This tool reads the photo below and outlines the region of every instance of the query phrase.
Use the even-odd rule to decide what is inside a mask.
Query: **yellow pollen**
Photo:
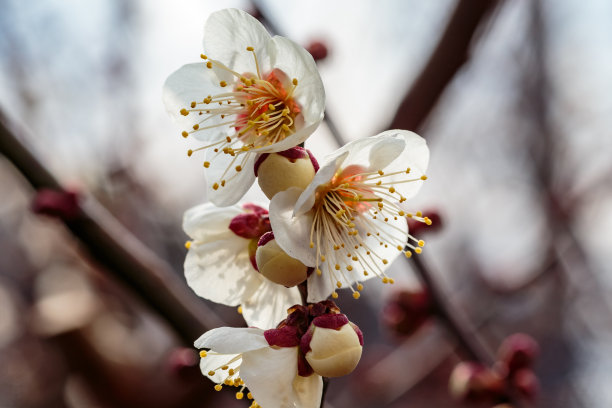
[[[243,399],[244,395],[242,392],[237,392],[235,396],[237,400],[239,400]]]
[[[214,388],[217,391],[221,391],[222,389],[222,385],[220,384],[216,384]]]
[[[430,219],[426,217],[425,216],[424,220],[426,224],[426,225],[430,226],[428,225],[432,225],[432,223],[431,219]]]
[[[206,161],[203,163],[203,165],[205,168],[209,168],[210,166],[210,162]]]
[[[321,262],[325,262],[326,259],[324,255],[321,255]]]
[[[318,268],[316,270],[317,275],[320,276],[322,275],[322,271]]]
[[[383,264],[386,264],[384,265],[388,264],[388,260],[387,259],[384,259],[382,260]]]
[[[202,349],[199,353],[199,355],[201,358],[205,358],[207,355],[207,351],[203,350]]]
[[[227,86],[227,82],[225,81],[220,81],[219,85],[222,87],[226,87]]]
[[[398,213],[399,216],[404,216],[405,215],[404,211],[401,211],[401,209]]]
[[[195,124],[194,126],[193,124],[193,129],[196,130],[200,129],[199,128],[199,124]]]
[[[268,109],[272,111],[275,111],[276,109],[276,107],[272,104],[268,104]]]
[[[231,137],[227,136],[226,138],[226,142],[229,143],[231,142]]]
[[[237,311],[240,315],[241,314],[243,313],[243,309],[242,306],[238,306]]]
[[[414,249],[415,253],[419,254],[422,253],[422,249],[418,247]]]
[[[213,65],[212,62],[208,61],[206,64],[206,67],[210,69],[211,69]]]
[[[252,399],[253,398],[251,393],[250,392],[247,394],[247,398],[249,399]]]
[[[185,247],[186,249],[190,249],[191,245],[192,245],[191,241],[186,241],[185,243]]]
[[[352,295],[354,299],[359,299],[360,295],[360,293],[356,291],[352,293]]]
[[[212,371],[212,370],[208,372],[208,375],[211,376],[215,375],[215,371]]]
[[[331,298],[337,299],[338,297],[338,293],[334,291],[335,292],[332,292],[331,296],[333,297]]]
[[[224,187],[226,182],[226,180],[222,180],[221,182],[221,186]]]
[[[391,193],[394,193],[395,192],[395,188],[393,187],[391,187],[387,190]]]
[[[403,247],[400,245],[398,245],[397,248],[399,251],[403,251]]]
[[[243,168],[239,165],[235,167],[235,170],[238,172],[240,172],[242,169]]]
[[[422,212],[421,211],[417,211],[416,214],[417,217],[422,217]]]
[[[309,248],[314,248],[314,242],[311,241],[309,245],[311,247]]]
[[[405,254],[406,258],[410,258],[412,256],[412,252],[410,251],[406,251]]]
[[[180,113],[184,116],[186,116],[190,113],[184,108],[183,107],[180,111]]]
[[[223,370],[227,370],[229,367],[226,365],[225,365],[220,368]]]
[[[427,180],[427,176],[426,175],[422,175],[421,178],[422,181]]]
[[[191,149],[189,149],[187,153],[188,157],[191,157],[193,153],[193,150]]]
[[[364,290],[363,289],[363,286],[360,282],[357,286],[357,290],[360,291]]]
[[[207,58],[208,57],[204,54],[202,54],[200,55],[201,59],[206,60]]]
[[[342,283],[339,281],[337,281],[336,284],[337,287],[340,288],[342,287]]]
[[[216,190],[219,188],[219,184],[218,183],[214,183],[213,185],[213,189]]]
[[[298,80],[295,78],[293,78],[292,83],[295,87],[296,86],[298,85]]]
[[[340,270],[340,265],[336,264],[335,267],[336,270]]]
[[[389,277],[389,282],[390,284],[394,284],[394,279],[390,278]]]
[[[409,174],[411,170],[412,169],[408,167],[406,170],[406,174]]]
[[[357,256],[353,256],[352,259],[354,261],[358,261],[358,257]]]
[[[334,250],[336,250],[336,251],[340,249],[340,246],[336,245],[333,246]]]
[[[247,49],[245,50],[250,51],[254,51],[254,48],[251,46],[249,46],[245,48]]]
[[[382,279],[382,283],[385,284],[386,284],[390,281],[389,280],[387,277],[383,277]]]
[[[346,267],[347,271],[352,271],[353,269],[354,268],[350,265],[349,265]]]
[[[425,241],[423,240],[419,240],[418,242],[418,246],[421,247],[423,247],[425,245]]]

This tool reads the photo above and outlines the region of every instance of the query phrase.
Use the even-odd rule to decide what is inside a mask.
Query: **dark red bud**
[[[287,347],[297,347],[300,343],[300,338],[298,334],[298,328],[294,326],[287,326],[289,325],[276,329],[271,329],[264,331],[264,336],[266,340],[270,346]]]
[[[199,360],[196,351],[190,348],[177,348],[172,350],[167,359],[166,365],[171,374],[181,377],[181,378],[190,377],[198,378],[200,374],[198,366],[199,364]]]
[[[34,213],[58,218],[66,220],[72,220],[78,217],[81,213],[79,205],[79,197],[77,193],[72,191],[60,191],[49,189],[40,189],[34,197],[31,208]]]
[[[262,235],[270,230],[270,222],[267,217],[263,217],[254,213],[247,213],[243,214],[239,214],[230,221],[229,229],[237,235],[244,238],[251,239],[257,239]]]
[[[257,247],[262,246],[271,241],[274,240],[274,234],[272,231],[268,231],[270,232],[267,232],[260,237],[257,243]]]
[[[452,396],[461,401],[476,403],[494,403],[499,402],[505,398],[506,394],[506,388],[504,379],[495,372],[478,363],[472,362],[461,362],[456,366],[451,375],[450,380],[450,389]]]
[[[403,290],[394,293],[389,299],[384,307],[381,319],[384,325],[398,335],[403,336],[409,336],[418,330],[424,323],[428,321],[432,314],[432,306],[430,298],[426,291],[416,291]]]
[[[531,336],[521,333],[516,333],[506,338],[499,347],[498,354],[499,361],[506,366],[509,375],[511,375],[518,370],[531,367],[536,357],[539,353],[539,345]]]
[[[328,48],[323,42],[319,41],[312,41],[305,47],[312,56],[315,61],[319,61],[325,59],[328,54]]]
[[[312,322],[313,326],[329,329],[339,330],[345,325],[349,323],[348,318],[343,314],[326,314],[314,318]]]
[[[535,374],[532,370],[528,369],[519,369],[514,375],[511,381],[515,388],[521,395],[527,399],[532,400],[536,397],[539,391],[539,381]]]

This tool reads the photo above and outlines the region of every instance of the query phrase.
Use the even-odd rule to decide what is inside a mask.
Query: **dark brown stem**
[[[500,2],[496,0],[460,0],[451,16],[443,33],[428,61],[398,108],[389,128],[396,129],[418,130],[431,112],[445,89],[455,75],[468,59],[469,47],[478,29],[485,18],[495,7]]]
[[[113,277],[131,289],[150,307],[161,315],[186,344],[192,344],[197,337],[208,329],[223,325],[218,318],[185,284],[166,262],[159,258],[139,241],[99,204],[92,198],[88,197],[80,207],[80,214],[74,218],[62,220],[65,225],[87,250],[92,257]],[[14,124],[0,110],[0,153],[4,154],[22,174],[34,189],[52,189],[63,192],[62,187],[48,169],[19,141],[27,139],[25,131]]]
[[[460,351],[467,360],[478,362],[486,366],[492,365],[493,361],[491,355],[487,349],[473,333],[474,333],[467,321],[456,313],[456,309],[452,308],[447,297],[443,293],[433,276],[423,261],[423,255],[415,255],[410,258],[412,264],[420,280],[429,293],[433,306],[433,311],[456,339],[460,347]]]

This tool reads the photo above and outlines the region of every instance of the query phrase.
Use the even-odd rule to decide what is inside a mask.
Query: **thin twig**
[[[87,250],[92,257],[113,277],[137,293],[146,304],[161,315],[176,332],[186,344],[191,344],[202,333],[208,329],[222,325],[220,319],[198,298],[187,288],[185,284],[166,262],[159,258],[128,231],[93,198],[89,197],[80,206],[80,214],[74,218],[62,220],[65,225]],[[46,167],[25,146],[20,140],[30,139],[24,130],[8,119],[0,109],[0,153],[4,154],[22,174],[36,191],[43,188],[63,191],[62,186]]]

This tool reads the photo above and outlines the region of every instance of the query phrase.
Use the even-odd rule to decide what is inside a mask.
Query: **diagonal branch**
[[[159,258],[128,231],[93,198],[87,198],[80,207],[78,216],[61,220],[71,232],[86,248],[91,256],[111,275],[136,293],[147,305],[160,314],[177,333],[186,344],[191,344],[202,333],[208,329],[223,325],[217,316],[187,288],[185,284],[166,262]],[[63,191],[62,187],[46,167],[21,143],[20,139],[28,139],[25,130],[16,126],[0,110],[0,153],[6,156],[36,190],[45,189]]]

